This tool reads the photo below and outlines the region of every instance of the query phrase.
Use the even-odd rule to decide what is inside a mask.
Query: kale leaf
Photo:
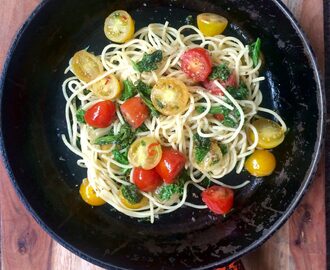
[[[261,39],[259,38],[257,38],[257,40],[249,46],[249,49],[250,55],[252,58],[253,63],[253,67],[256,67],[258,65],[260,56],[261,44]]]
[[[208,78],[210,80],[216,80],[218,79],[222,81],[226,81],[230,75],[231,73],[231,72],[227,64],[225,63],[223,63],[217,66],[214,66],[212,69],[212,71]]]
[[[158,196],[161,201],[167,201],[171,199],[173,195],[178,194],[180,197],[183,193],[184,187],[184,183],[190,179],[186,170],[183,170],[182,172],[176,181],[177,182],[175,182],[171,184],[165,184],[161,186],[157,192]]]
[[[203,160],[210,150],[211,146],[211,140],[208,138],[200,137],[196,132],[193,137],[194,141],[194,145],[195,157],[196,162],[199,163],[203,161]]]
[[[129,164],[128,157],[128,151],[126,151],[122,153],[117,149],[114,149],[112,152],[114,160],[122,164],[127,165]]]
[[[123,83],[124,87],[120,100],[125,101],[130,98],[136,95],[137,93],[136,89],[133,83],[129,80],[124,80]]]
[[[136,204],[140,202],[142,200],[143,196],[138,190],[136,186],[134,185],[122,185],[120,189],[121,192],[123,196],[128,202],[132,204]]]
[[[227,89],[226,89],[228,92],[234,99],[239,100],[244,100],[248,98],[248,90],[247,86],[243,83],[242,83],[238,86],[240,87],[227,87]]]
[[[158,63],[162,61],[163,57],[163,54],[161,50],[157,50],[150,54],[145,53],[141,61],[137,62],[138,63],[133,63],[134,69],[141,73],[143,72],[147,72],[155,70],[158,68]]]
[[[137,91],[145,104],[147,105],[150,110],[152,115],[156,117],[160,116],[159,115],[159,113],[156,109],[152,103],[150,96],[151,94],[151,87],[144,83],[143,81],[139,80],[137,83],[136,87]]]
[[[77,110],[76,113],[77,121],[80,123],[84,124],[86,123],[84,117],[84,116],[86,112],[86,111],[81,108]]]

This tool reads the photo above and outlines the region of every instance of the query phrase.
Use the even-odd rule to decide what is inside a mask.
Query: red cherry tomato
[[[223,121],[224,119],[224,115],[222,114],[214,114],[214,118],[220,121]]]
[[[162,184],[162,180],[161,178],[154,169],[150,170],[145,170],[141,168],[134,168],[133,171],[133,181],[136,186],[141,190],[145,192],[151,192],[155,190],[156,188]]]
[[[125,101],[120,107],[122,113],[127,122],[134,128],[139,128],[148,117],[149,115],[149,110],[148,108],[140,97],[134,97]]]
[[[173,183],[178,175],[179,175],[185,164],[186,160],[185,156],[180,152],[171,148],[163,148],[162,151],[162,157],[155,169],[156,169],[157,173],[161,176],[165,183],[169,184]]]
[[[223,215],[227,213],[232,209],[233,205],[234,198],[234,194],[233,190],[230,189],[225,187],[217,186],[211,186],[202,192],[202,199],[203,201],[208,207],[211,211],[217,214],[221,214]]]
[[[97,103],[88,109],[85,114],[84,117],[87,124],[95,128],[105,128],[109,126],[112,123],[116,116],[116,108],[115,104],[111,101],[102,101]]]
[[[191,78],[195,81],[200,82],[201,82],[207,79],[212,70],[212,63],[211,58],[208,51],[202,48],[194,48],[186,51],[181,57],[181,69]]]
[[[218,88],[214,81],[211,81],[207,79],[203,83],[204,88],[206,88],[211,94],[216,95],[223,95],[223,93],[220,88]],[[227,88],[228,87],[237,87],[237,84],[235,72],[232,72],[231,74],[226,81],[219,81],[223,87]]]

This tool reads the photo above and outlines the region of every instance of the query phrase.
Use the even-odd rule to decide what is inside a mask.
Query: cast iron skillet
[[[277,1],[266,0],[176,1],[144,1],[74,0],[68,1],[44,0],[23,26],[9,53],[1,82],[1,125],[2,149],[5,163],[13,183],[21,199],[41,226],[54,238],[67,248],[90,262],[109,268],[114,267],[132,269],[204,269],[226,264],[257,247],[278,229],[290,215],[305,191],[314,174],[319,156],[324,123],[324,98],[315,61],[308,43],[289,12]],[[258,37],[262,38],[265,63],[263,74],[266,78],[261,87],[264,97],[263,105],[278,111],[286,121],[289,131],[283,144],[273,151],[278,162],[275,174],[262,179],[251,178],[246,172],[238,176],[232,174],[223,180],[228,183],[239,183],[247,179],[251,180],[251,184],[236,193],[235,211],[225,218],[213,215],[207,210],[199,211],[189,208],[184,208],[170,215],[163,216],[152,225],[147,221],[139,221],[120,214],[107,206],[92,209],[80,199],[77,187],[86,172],[75,165],[76,158],[62,143],[60,134],[66,133],[64,114],[65,103],[61,90],[61,84],[65,77],[63,72],[73,53],[90,45],[89,50],[99,54],[108,41],[103,35],[103,22],[107,15],[115,9],[127,9],[136,21],[137,29],[152,22],[164,23],[167,19],[175,28],[183,25],[186,17],[201,12],[214,12],[225,15],[231,23],[227,33],[237,36],[247,44]]]

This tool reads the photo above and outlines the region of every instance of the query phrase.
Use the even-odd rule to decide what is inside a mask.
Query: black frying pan
[[[51,0],[42,2],[23,26],[9,53],[1,82],[1,138],[4,160],[14,186],[25,205],[43,228],[64,246],[85,259],[101,266],[135,269],[203,269],[227,264],[255,248],[273,234],[290,215],[306,190],[315,172],[319,156],[324,124],[324,94],[321,88],[319,75],[312,52],[301,31],[287,9],[277,1],[266,0],[176,1],[146,1],[72,0],[68,1]],[[61,92],[61,84],[64,79],[63,71],[73,53],[90,45],[90,50],[99,53],[108,42],[103,33],[103,22],[107,15],[115,9],[124,9],[129,11],[136,21],[137,29],[153,22],[164,23],[167,19],[175,28],[184,25],[185,17],[207,11],[221,14],[227,17],[231,23],[226,34],[236,35],[246,44],[258,37],[262,38],[265,63],[263,74],[266,78],[261,87],[264,95],[263,105],[278,111],[290,129],[283,144],[274,151],[278,163],[275,174],[262,179],[251,178],[247,173],[226,176],[224,182],[238,184],[247,179],[251,180],[251,184],[236,192],[235,211],[225,218],[213,215],[208,211],[183,208],[167,216],[163,216],[152,225],[147,221],[139,221],[120,214],[107,206],[92,209],[80,199],[77,186],[85,175],[85,171],[76,167],[76,158],[64,145],[58,135],[66,132],[64,113],[65,102]]]

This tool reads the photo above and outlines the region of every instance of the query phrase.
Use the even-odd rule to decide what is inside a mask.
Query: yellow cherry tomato
[[[85,82],[87,83],[93,80],[103,73],[104,70],[103,67],[101,60],[94,55],[84,50],[83,50],[76,52],[71,60],[71,67],[73,72],[80,80]]]
[[[80,188],[79,192],[83,200],[87,203],[93,206],[100,206],[106,203],[103,199],[97,196],[96,193],[92,187],[92,186],[89,185],[89,182],[87,178],[85,178],[80,186]]]
[[[197,16],[197,24],[200,31],[206,36],[213,36],[221,34],[224,31],[228,24],[228,20],[224,17],[216,14],[210,13],[202,13]]]
[[[283,128],[280,125],[273,121],[268,119],[262,118],[260,118],[253,122],[252,124],[256,129],[258,133],[259,140],[258,141],[258,145],[257,145],[259,148],[270,149],[274,148],[283,142],[285,136]],[[250,141],[254,141],[255,138],[253,133],[250,129],[248,134]]]
[[[132,38],[134,34],[135,28],[133,19],[131,17],[126,11],[122,10],[117,10],[112,13],[106,18],[104,26],[104,31],[107,38],[112,41],[118,43],[124,43]]]
[[[197,164],[197,168],[198,166],[202,171],[209,172],[216,169],[221,165],[221,161],[223,157],[222,153],[220,148],[216,142],[211,142],[211,144],[210,151],[209,151],[201,162]]]
[[[158,81],[154,86],[151,92],[151,99],[153,104],[155,108],[163,114],[169,116],[178,114],[184,111],[186,107],[189,100],[189,93],[187,88],[185,84],[180,80],[175,78],[163,77],[158,80]]]
[[[153,137],[141,137],[133,142],[129,149],[128,154],[128,159],[131,164],[135,167],[140,167],[146,170],[150,170],[156,167],[156,165],[160,162],[162,155],[162,149],[160,143]]]
[[[276,161],[275,157],[272,153],[267,150],[257,150],[246,160],[245,165],[245,169],[252,175],[257,177],[261,177],[270,175],[275,169],[276,165]]]
[[[133,204],[130,202],[123,196],[121,188],[119,192],[119,197],[122,204],[128,208],[131,209],[139,209],[147,205],[148,205],[149,201],[145,196],[143,196],[140,202]]]
[[[113,75],[111,74],[102,79],[95,83],[90,87],[90,90],[96,95],[105,100],[112,100],[118,97],[120,94],[122,90],[121,85],[117,78]]]

